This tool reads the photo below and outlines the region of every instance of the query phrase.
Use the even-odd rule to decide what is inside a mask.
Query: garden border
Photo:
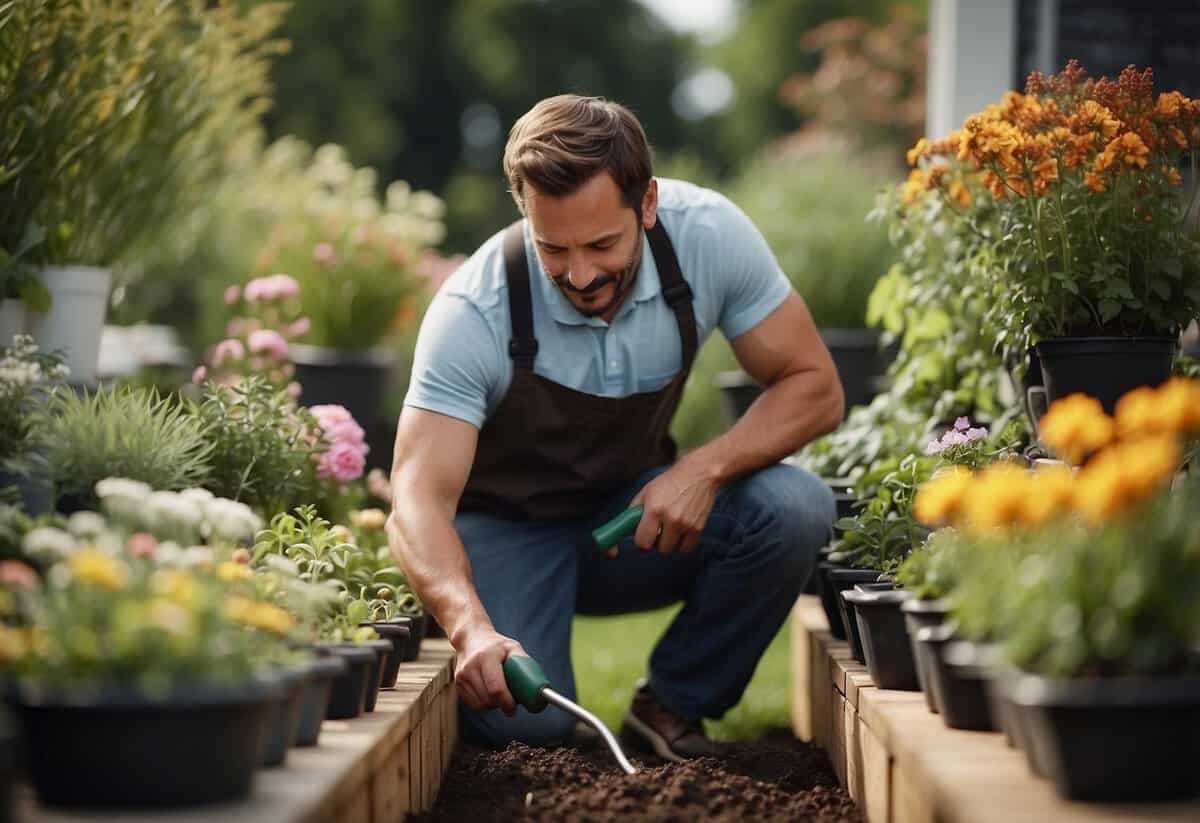
[[[324,721],[318,746],[290,749],[284,766],[258,771],[250,797],[241,802],[183,809],[100,812],[96,810],[67,810],[37,807],[29,787],[22,787],[18,819],[38,823],[111,823],[141,820],[174,823],[386,823],[432,807],[457,741],[457,702],[453,679],[454,650],[445,639],[424,640],[420,660],[401,664],[395,690],[380,690],[375,711],[350,721]]]
[[[814,741],[828,752],[835,772],[870,823],[1072,823],[1104,821],[1127,823],[1165,823],[1200,820],[1200,800],[1169,804],[1090,804],[1061,800],[1050,781],[1036,778],[1029,772],[1023,753],[1008,747],[1001,733],[952,730],[928,710],[922,692],[877,689],[864,666],[853,659],[847,643],[833,639],[818,597],[804,594],[796,603],[792,616],[793,731],[801,739]]]

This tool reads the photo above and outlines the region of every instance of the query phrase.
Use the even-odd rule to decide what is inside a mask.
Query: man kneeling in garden
[[[574,613],[611,614],[685,604],[655,649],[622,728],[625,738],[675,760],[712,752],[699,720],[720,717],[738,701],[765,650],[806,582],[835,517],[832,495],[818,478],[778,461],[840,423],[844,399],[836,371],[807,310],[748,217],[721,195],[685,182],[653,178],[650,152],[642,127],[628,109],[601,99],[565,95],[541,101],[515,124],[505,150],[504,171],[524,219],[491,238],[443,285],[424,318],[395,447],[390,538],[393,552],[458,652],[455,680],[463,706],[463,737],[501,746],[512,739],[540,745],[569,738],[575,720],[555,708],[534,715],[514,705],[501,668],[508,654],[529,654],[541,663],[554,689],[575,698],[569,638]],[[667,431],[700,343],[719,326],[742,365],[766,390],[730,431],[678,459]],[[591,530],[634,504],[645,506],[636,534],[605,554],[589,550]]]

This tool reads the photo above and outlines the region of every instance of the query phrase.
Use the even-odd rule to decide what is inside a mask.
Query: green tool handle
[[[537,661],[531,657],[522,655],[508,655],[503,664],[503,668],[506,684],[515,701],[531,712],[538,713],[548,705],[542,691],[551,685]]]
[[[644,507],[639,505],[626,510],[592,532],[592,538],[595,548],[599,551],[604,551],[617,544],[621,540],[635,532],[643,514]]]

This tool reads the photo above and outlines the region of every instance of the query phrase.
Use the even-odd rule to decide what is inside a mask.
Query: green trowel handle
[[[542,693],[543,689],[551,685],[539,664],[532,657],[521,655],[509,655],[502,664],[507,686],[517,703],[532,712],[539,712],[546,707],[547,702]]]
[[[592,537],[595,548],[599,551],[604,551],[617,544],[624,538],[631,535],[635,532],[643,514],[644,507],[639,505],[626,510],[592,532]]]

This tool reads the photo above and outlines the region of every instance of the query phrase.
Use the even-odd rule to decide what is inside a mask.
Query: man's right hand
[[[454,680],[460,695],[468,707],[475,711],[483,711],[499,708],[509,717],[515,712],[516,704],[507,686],[503,670],[503,663],[510,654],[526,655],[519,642],[498,633],[490,626],[462,631],[456,645],[458,654]]]

